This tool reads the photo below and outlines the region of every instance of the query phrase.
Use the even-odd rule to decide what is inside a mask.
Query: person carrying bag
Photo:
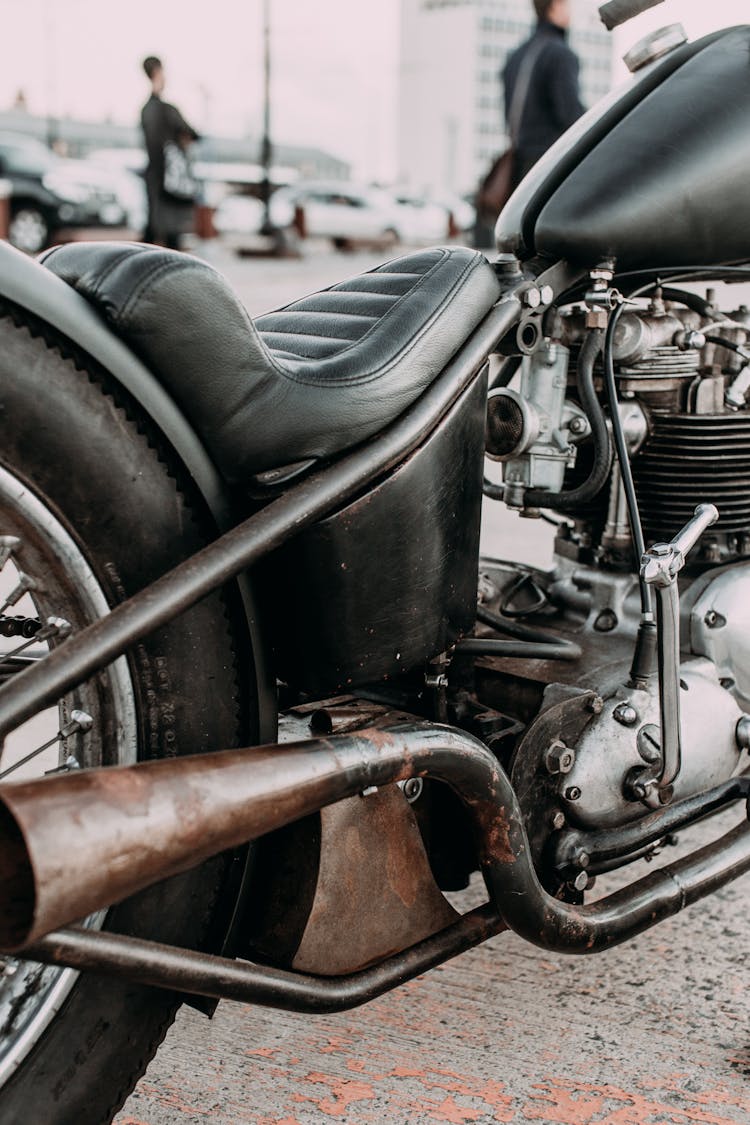
[[[517,172],[517,151],[521,122],[535,65],[545,42],[541,39],[532,41],[524,57],[514,90],[508,117],[509,146],[495,159],[480,186],[477,196],[477,213],[484,224],[493,224],[512,193],[518,181]]]

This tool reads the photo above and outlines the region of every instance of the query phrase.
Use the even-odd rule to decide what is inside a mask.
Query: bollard
[[[7,239],[9,235],[10,213],[10,201],[12,194],[12,184],[10,180],[0,178],[0,239]]]

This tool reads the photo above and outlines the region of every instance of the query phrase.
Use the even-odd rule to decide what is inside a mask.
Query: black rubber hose
[[[594,363],[602,347],[604,332],[600,328],[588,331],[578,359],[577,372],[577,387],[581,403],[590,424],[594,446],[594,462],[588,478],[579,486],[566,492],[557,493],[541,489],[527,489],[524,494],[525,507],[552,508],[558,511],[576,510],[581,504],[594,498],[601,490],[609,478],[612,461],[612,447],[604,415],[594,385]]]
[[[523,641],[471,637],[459,641],[454,648],[457,653],[527,659],[546,660],[576,660],[583,654],[579,646],[567,641],[551,644]]]
[[[496,483],[485,477],[483,481],[483,494],[489,498],[495,500],[503,501],[504,497],[505,486],[501,483]]]
[[[578,650],[579,655],[581,650],[575,643],[559,636],[506,618],[501,615],[487,609],[480,605],[477,610],[477,619],[481,622],[498,631],[518,639],[545,644],[568,645]]]
[[[633,479],[629,453],[619,413],[619,407],[614,370],[613,343],[616,327],[624,308],[620,305],[610,314],[604,345],[604,379],[609,402],[613,436],[620,468],[621,479],[625,494],[634,548],[636,568],[640,572],[640,562],[645,550],[645,544],[637,497]],[[653,620],[653,603],[651,589],[639,575],[641,610],[645,620]],[[639,635],[639,643],[645,643],[646,639]]]
[[[747,365],[747,349],[740,346],[728,339],[717,335],[710,334],[705,336],[706,343],[710,343],[734,352],[740,356]]]
[[[668,287],[661,287],[661,296],[664,301],[679,302],[702,316],[708,317],[712,315],[713,310],[711,304],[703,298],[698,295],[685,290]]]
[[[489,391],[499,388],[507,387],[514,375],[521,365],[523,357],[519,355],[514,355],[508,357],[501,363],[488,388]]]

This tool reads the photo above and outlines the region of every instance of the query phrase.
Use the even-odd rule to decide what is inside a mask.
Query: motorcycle
[[[56,247],[35,263],[0,245],[1,563],[0,806],[0,1120],[100,1125],[111,1120],[149,1061],[182,1001],[209,1013],[222,997],[312,1014],[357,1006],[508,928],[546,949],[583,955],[614,947],[749,870],[750,664],[746,645],[750,542],[750,313],[719,309],[714,283],[750,280],[750,234],[744,143],[750,88],[750,26],[723,30],[691,44],[675,26],[638,45],[631,82],[591,110],[534,168],[498,217],[496,261],[459,246],[414,252],[251,322],[221,276],[201,261],[154,247],[98,243]],[[482,497],[556,524],[555,563],[549,571],[478,554]],[[670,849],[677,832],[740,805],[735,828],[645,874],[628,866]],[[486,902],[460,914],[445,896],[481,872]],[[643,0],[610,0],[602,16],[619,23],[644,7]],[[596,897],[595,878],[621,870],[621,889]],[[502,465],[503,483],[484,478],[485,454]]]

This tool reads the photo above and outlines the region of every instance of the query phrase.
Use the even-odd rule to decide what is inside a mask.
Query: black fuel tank
[[[618,270],[674,267],[735,262],[750,259],[750,26],[723,31],[682,49],[608,106],[573,136],[567,146],[563,137],[541,169],[533,171],[499,219],[497,232],[500,249],[512,249],[526,257],[538,254],[589,266],[606,257],[616,257]]]

